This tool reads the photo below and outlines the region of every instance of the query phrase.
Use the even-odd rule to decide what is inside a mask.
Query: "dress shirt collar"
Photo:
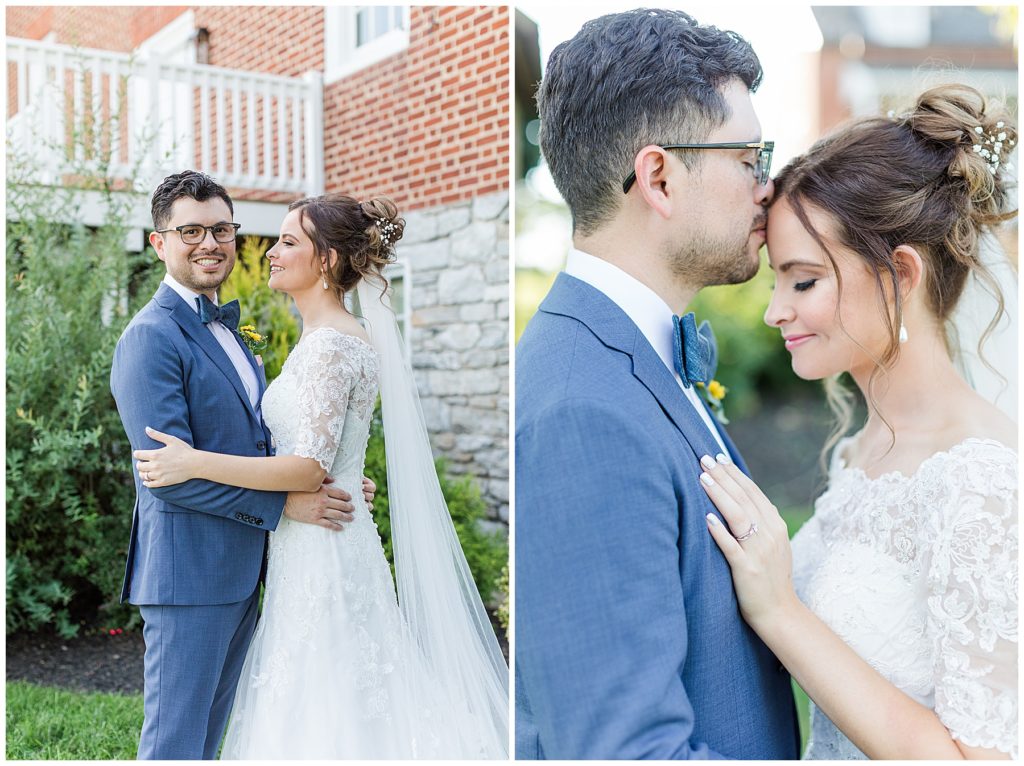
[[[606,261],[574,248],[570,248],[565,269],[566,273],[588,284],[601,292],[616,304],[635,324],[670,371],[675,372],[673,350],[674,329],[672,320],[673,312],[670,306],[650,288],[618,267]]]
[[[200,294],[189,289],[181,284],[168,273],[166,273],[162,281],[177,293],[185,302],[190,308],[198,314],[199,310],[196,300]],[[216,293],[212,301],[216,305],[220,305]]]

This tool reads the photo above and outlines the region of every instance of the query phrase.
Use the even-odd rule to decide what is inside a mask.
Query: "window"
[[[325,82],[329,83],[403,50],[408,47],[409,35],[409,6],[326,6],[325,11]]]

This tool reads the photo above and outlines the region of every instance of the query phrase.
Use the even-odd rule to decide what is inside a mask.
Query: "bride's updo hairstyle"
[[[395,260],[395,245],[403,235],[405,220],[399,217],[397,207],[391,199],[381,196],[362,202],[342,194],[328,194],[295,201],[289,205],[289,211],[299,209],[302,229],[314,244],[316,264],[319,270],[321,256],[326,256],[333,247],[339,255],[333,267],[328,259],[326,274],[327,283],[340,297],[354,288],[363,278],[376,277],[386,283],[382,273],[385,266]]]
[[[951,84],[934,87],[922,93],[909,113],[856,120],[817,142],[807,153],[791,161],[775,178],[775,201],[785,198],[802,224],[830,261],[842,292],[838,267],[822,235],[809,221],[808,207],[826,213],[834,242],[859,255],[875,277],[880,307],[889,331],[889,344],[876,363],[868,391],[898,358],[903,309],[893,252],[901,245],[912,246],[923,258],[927,306],[940,324],[949,319],[972,272],[995,296],[999,307],[981,341],[992,332],[1003,313],[1003,299],[997,284],[979,258],[979,243],[984,230],[1017,215],[1011,208],[1004,180],[1005,164],[1017,141],[1017,131],[1006,112],[969,85]],[[852,418],[852,395],[838,385],[838,378],[826,382],[830,403],[841,421],[826,450],[849,428]]]

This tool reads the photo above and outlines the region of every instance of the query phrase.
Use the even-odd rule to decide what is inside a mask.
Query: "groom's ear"
[[[671,174],[667,151],[659,146],[654,144],[643,147],[636,156],[634,166],[636,177],[636,185],[645,203],[665,218],[669,218],[672,211],[672,197],[668,181]]]
[[[923,258],[916,249],[908,245],[901,245],[893,251],[893,263],[897,273],[902,297],[906,298],[909,293],[916,289],[923,279],[925,266]]]
[[[149,234],[149,242],[155,251],[158,257],[161,261],[165,261],[164,252],[164,244],[163,235],[160,234],[154,231]]]

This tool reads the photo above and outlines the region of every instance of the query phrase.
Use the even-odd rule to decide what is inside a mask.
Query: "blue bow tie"
[[[674,337],[673,351],[675,367],[679,373],[685,387],[689,388],[691,383],[699,382],[706,385],[712,380],[717,368],[717,346],[713,331],[706,319],[697,329],[694,313],[690,312],[681,318],[673,315]]]
[[[238,301],[234,300],[220,306],[215,305],[206,295],[201,295],[196,298],[200,319],[204,325],[212,321],[219,321],[233,331],[237,331],[240,315],[240,306]]]

